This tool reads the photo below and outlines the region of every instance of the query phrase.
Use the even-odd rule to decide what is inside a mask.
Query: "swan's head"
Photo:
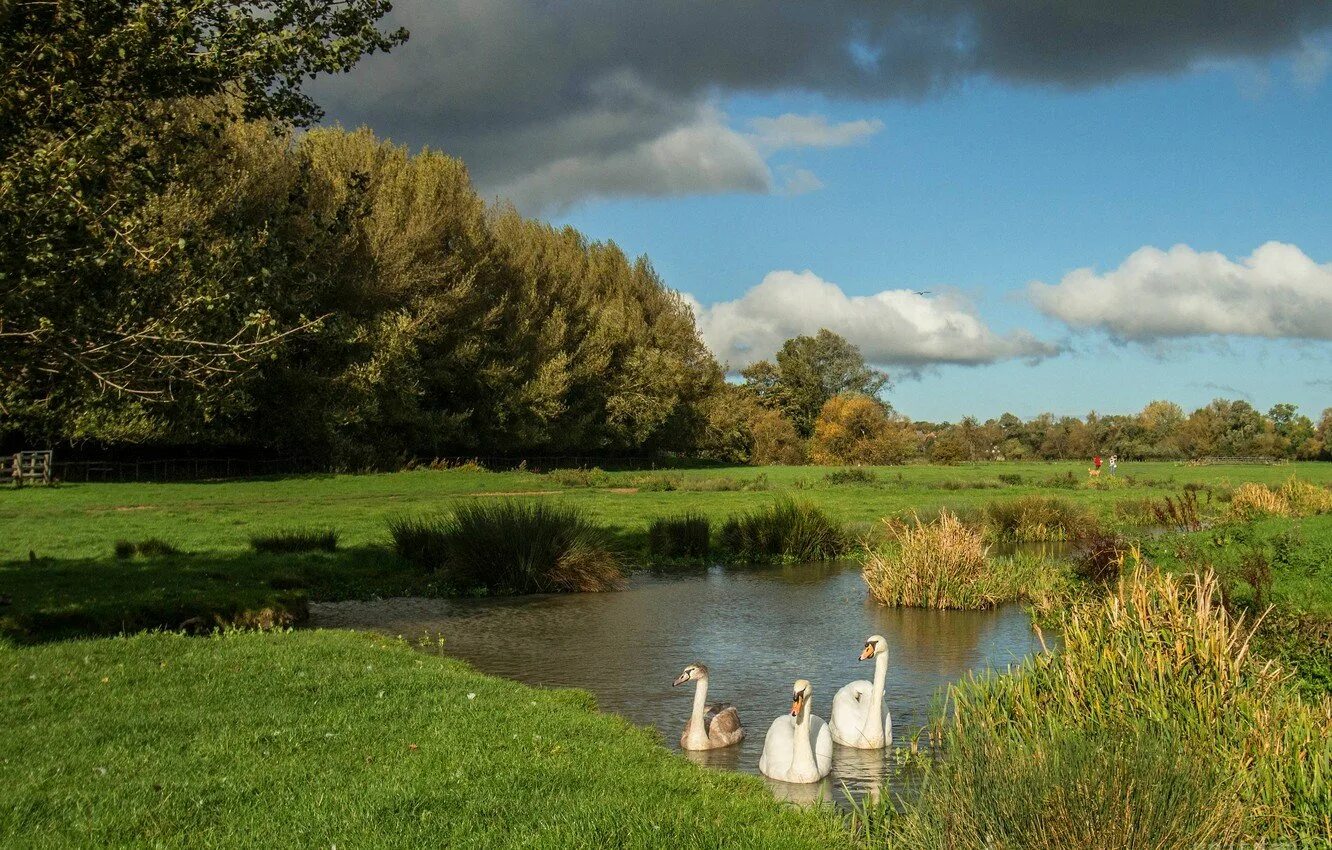
[[[878,655],[887,653],[888,649],[887,642],[883,636],[875,634],[866,639],[865,645],[859,657],[862,661],[871,659]]]
[[[809,681],[801,679],[796,681],[793,686],[793,699],[791,711],[791,715],[798,717],[811,696],[812,688]]]
[[[696,681],[707,677],[708,669],[705,665],[695,662],[686,666],[678,677],[673,681],[673,686],[677,686],[689,681]]]

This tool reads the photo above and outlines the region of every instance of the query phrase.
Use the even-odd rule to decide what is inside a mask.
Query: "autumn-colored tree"
[[[892,416],[886,407],[876,399],[858,393],[844,393],[833,397],[826,402],[815,421],[814,432],[810,442],[811,458],[817,464],[888,464],[901,463],[915,453],[915,435],[909,424]]]

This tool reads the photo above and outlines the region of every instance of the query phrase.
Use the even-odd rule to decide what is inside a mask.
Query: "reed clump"
[[[888,518],[883,524],[889,538],[887,544],[867,550],[862,575],[872,597],[884,605],[950,609],[972,609],[992,607],[997,601],[988,558],[988,549],[980,531],[961,522],[956,515],[942,508],[934,520],[925,523],[917,514],[910,523]]]
[[[426,569],[439,572],[446,582],[458,589],[502,593],[579,592],[611,590],[619,586],[623,576],[621,558],[604,529],[590,521],[579,508],[554,502],[500,499],[463,502],[449,515],[421,518],[394,518],[388,524],[397,554]]]
[[[711,525],[707,516],[694,512],[686,512],[681,515],[657,518],[649,525],[648,532],[649,554],[655,557],[666,558],[705,558],[710,550]]]
[[[122,540],[114,541],[113,549],[116,559],[127,559],[136,556],[150,558],[175,556],[180,554],[180,549],[173,544],[159,538],[150,538],[137,542]]]
[[[1285,503],[1290,514],[1294,516],[1305,517],[1332,512],[1332,490],[1292,476],[1279,489],[1278,494]]]
[[[847,553],[849,538],[842,526],[820,508],[812,503],[782,498],[770,505],[742,514],[729,517],[721,528],[719,539],[720,546],[738,560],[753,562],[776,561],[811,561],[835,558]]]
[[[1265,516],[1290,516],[1289,505],[1279,492],[1274,491],[1265,485],[1253,482],[1246,482],[1235,489],[1231,497],[1228,512],[1231,517],[1236,519],[1247,520]]]
[[[1057,618],[1064,645],[1059,653],[1043,652],[1006,674],[975,677],[949,689],[955,710],[942,729],[951,757],[992,739],[998,747],[1010,742],[1036,757],[1050,750],[1066,730],[1109,735],[1122,742],[1150,734],[1192,752],[1234,778],[1233,792],[1242,804],[1241,835],[1246,840],[1329,841],[1332,831],[1332,701],[1305,703],[1281,667],[1249,652],[1254,628],[1225,610],[1214,573],[1175,576],[1147,567],[1134,553],[1134,567],[1103,600],[1070,607]]]
[[[290,553],[316,551],[335,552],[339,541],[337,531],[330,529],[289,529],[272,534],[251,536],[250,541],[251,547],[254,551],[264,553]]]
[[[1063,498],[1033,494],[1013,499],[991,501],[984,507],[983,524],[995,540],[1020,542],[1039,542],[1072,540],[1093,530],[1097,524],[1095,518],[1083,507]]]

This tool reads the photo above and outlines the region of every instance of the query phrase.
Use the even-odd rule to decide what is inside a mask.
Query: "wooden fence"
[[[7,480],[12,481],[15,486],[21,486],[26,483],[36,483],[51,484],[53,475],[53,450],[39,450],[37,451],[22,451],[0,457],[0,481]]]

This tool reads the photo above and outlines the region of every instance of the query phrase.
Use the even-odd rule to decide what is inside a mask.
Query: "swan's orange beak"
[[[799,716],[800,711],[804,698],[802,693],[797,693],[793,695],[793,701],[791,711],[791,716]]]
[[[859,656],[860,661],[868,660],[874,656],[875,652],[873,643],[867,643]]]

